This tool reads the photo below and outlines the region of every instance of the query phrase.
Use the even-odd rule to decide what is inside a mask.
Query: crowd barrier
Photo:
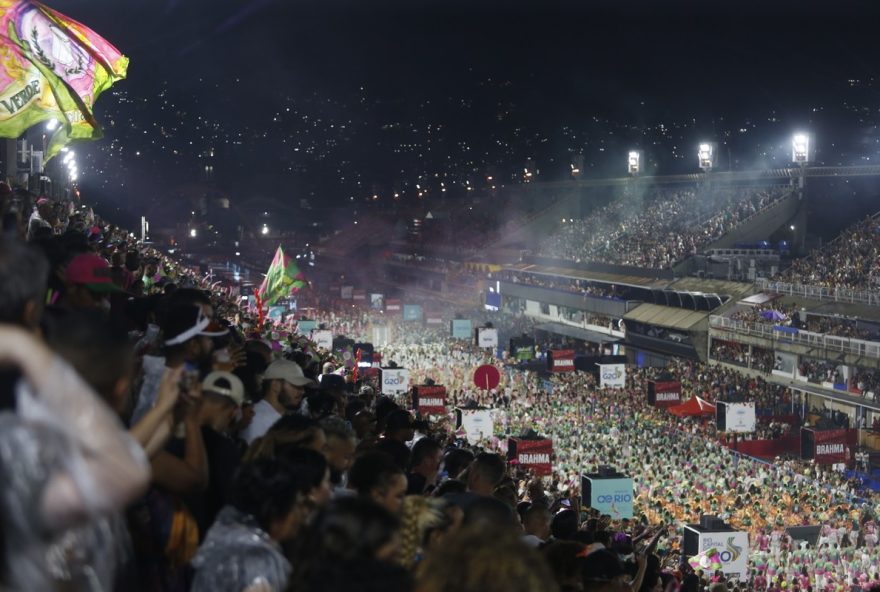
[[[743,455],[759,458],[765,460],[771,460],[776,457],[788,454],[794,454],[798,455],[800,452],[800,438],[799,434],[789,434],[778,439],[752,440],[738,440],[734,445],[734,442],[724,442],[725,446]]]

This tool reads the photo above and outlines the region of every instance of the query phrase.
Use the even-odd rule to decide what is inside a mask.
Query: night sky
[[[545,180],[564,179],[572,156],[582,153],[587,171],[594,176],[620,175],[624,151],[633,146],[647,150],[659,174],[694,170],[694,145],[704,137],[727,145],[731,168],[781,165],[791,131],[807,128],[816,134],[819,160],[853,165],[880,154],[880,85],[876,3],[823,2],[821,9],[804,2],[487,2],[448,0],[428,2],[245,0],[56,0],[49,5],[95,29],[132,59],[128,78],[99,99],[96,111],[108,134],[104,141],[84,148],[83,188],[104,199],[122,199],[128,205],[159,199],[180,184],[198,180],[209,150],[214,149],[215,183],[231,192],[303,197],[337,203],[414,191],[418,179],[460,189],[484,179],[489,168],[511,183],[527,159],[533,159]]]

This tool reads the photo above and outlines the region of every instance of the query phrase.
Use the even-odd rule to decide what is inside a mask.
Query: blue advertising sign
[[[632,478],[619,478],[615,479],[591,479],[591,497],[590,506],[603,514],[609,515],[614,519],[633,519],[633,501],[634,495],[633,482]]]
[[[418,321],[422,320],[423,314],[422,307],[419,305],[413,305],[403,304],[403,321]]]
[[[317,321],[313,320],[298,320],[298,329],[297,331],[299,334],[309,336],[312,330],[317,328]]]
[[[472,324],[471,320],[465,319],[456,319],[452,321],[452,337],[456,339],[461,339],[470,340],[472,336]]]

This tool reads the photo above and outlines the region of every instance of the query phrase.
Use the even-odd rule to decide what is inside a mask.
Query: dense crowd
[[[686,258],[697,254],[701,248],[729,232],[756,214],[771,206],[789,193],[783,188],[738,188],[734,189],[718,189],[654,190],[642,199],[620,198],[594,212],[588,218],[569,220],[561,224],[554,234],[542,242],[538,251],[543,256],[580,261],[610,263],[655,269],[669,268]]]
[[[382,397],[373,369],[357,368],[350,357],[320,349],[292,326],[260,328],[257,316],[183,266],[84,209],[41,200],[25,226],[29,198],[0,188],[5,230],[0,247],[0,362],[0,471],[0,588],[16,590],[407,591],[702,590],[841,589],[842,583],[880,581],[874,499],[856,502],[851,485],[829,470],[788,460],[769,465],[737,456],[720,444],[711,421],[681,420],[645,404],[646,381],[663,372],[682,382],[684,395],[698,394],[709,401],[749,401],[777,416],[794,407],[789,390],[720,366],[678,362],[663,370],[629,370],[626,389],[600,390],[588,372],[542,378],[425,324],[390,320],[327,296],[312,316],[335,334],[366,341],[381,322],[392,329],[391,344],[379,349],[384,360],[412,370],[414,381],[447,385],[454,405],[495,407],[497,420],[493,435],[474,445],[463,439],[448,416],[422,417],[411,413],[407,397]],[[708,568],[691,568],[678,547],[683,525],[713,513],[751,534],[750,571],[734,582]],[[579,474],[610,463],[635,478],[635,518],[627,521],[581,506]],[[542,479],[505,462],[507,436],[537,432],[554,440],[553,474]],[[782,528],[806,522],[824,525],[819,546],[795,546]],[[476,322],[495,321],[507,338],[530,328],[530,322],[486,311],[446,311],[473,313]],[[495,391],[479,391],[471,381],[475,366],[495,364],[503,378]],[[787,427],[774,420],[760,434],[781,435]]]
[[[728,315],[731,319],[748,323],[798,328],[815,333],[872,341],[880,340],[880,331],[874,323],[837,315],[826,315],[810,314],[799,310],[799,306],[795,304],[776,302],[770,302],[765,304],[757,305],[742,306]]]
[[[795,260],[789,269],[781,273],[778,279],[788,282],[834,288],[846,288],[862,290],[876,290],[880,279],[880,219],[869,217],[846,229],[837,239],[822,249],[814,250],[809,257]]]

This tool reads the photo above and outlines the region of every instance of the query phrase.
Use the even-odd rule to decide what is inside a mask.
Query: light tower
[[[639,150],[630,150],[628,154],[628,165],[627,170],[629,175],[634,177],[638,175],[642,172],[642,152]]]
[[[709,142],[703,142],[699,144],[698,151],[698,159],[699,167],[703,172],[708,173],[714,168],[716,155],[716,144]]]
[[[811,138],[809,134],[801,132],[793,134],[792,145],[792,162],[799,167],[798,187],[799,189],[799,198],[803,200],[805,188],[805,169],[808,163],[812,161],[811,143]]]

